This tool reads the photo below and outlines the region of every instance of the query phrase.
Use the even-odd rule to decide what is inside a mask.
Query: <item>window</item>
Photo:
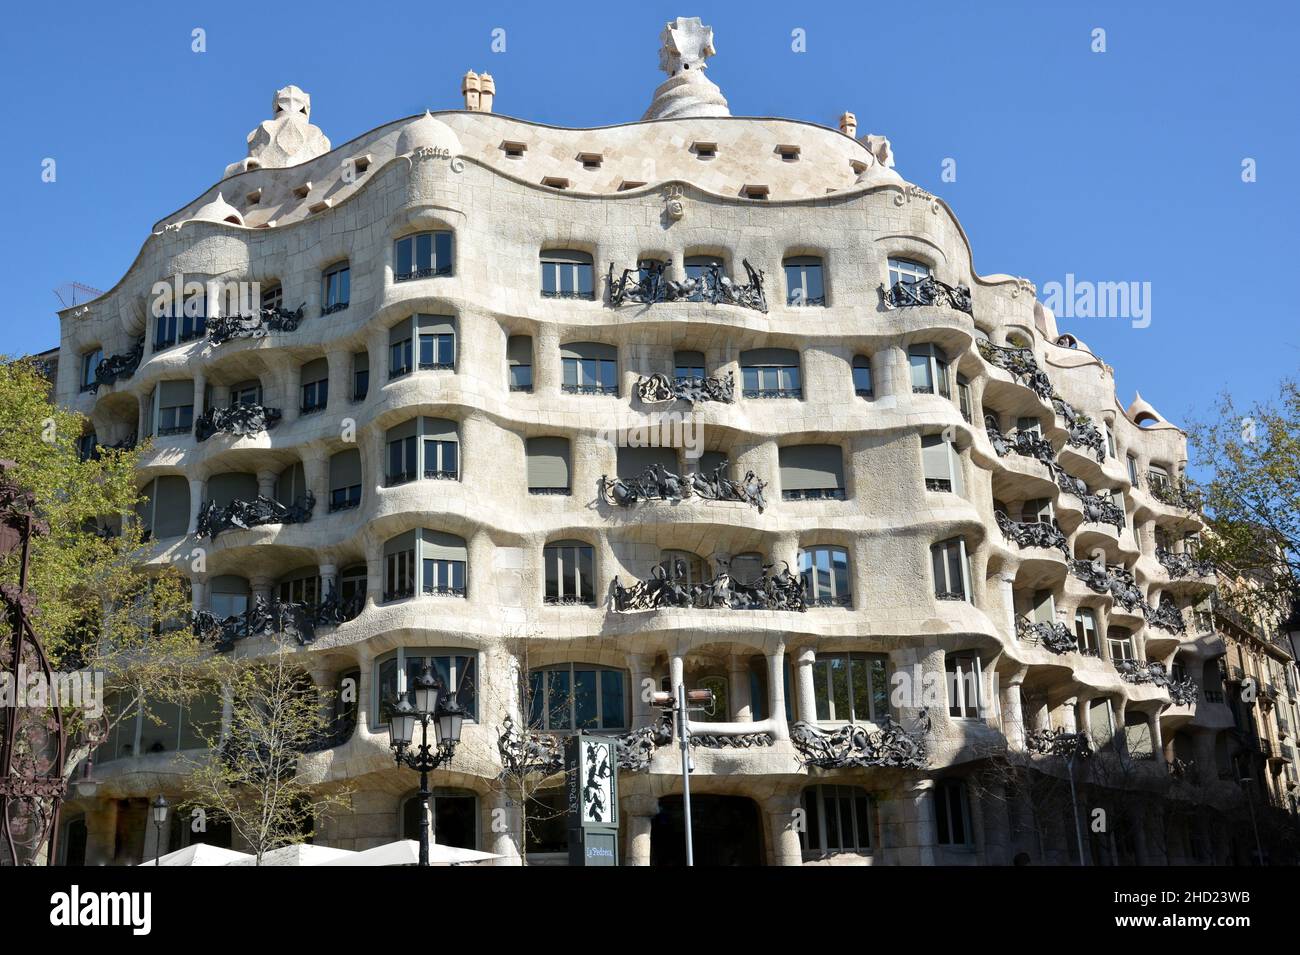
[[[715,158],[717,153],[717,144],[713,142],[696,141],[692,144],[691,149],[696,155],[698,159],[705,160]]]
[[[824,282],[823,263],[821,257],[805,256],[785,258],[784,264],[787,296],[786,304],[793,307],[825,306],[826,302]]]
[[[358,507],[361,501],[362,481],[362,469],[359,449],[354,448],[341,451],[331,456],[329,467],[330,491],[329,511],[333,512]]]
[[[568,189],[571,184],[570,179],[563,177],[558,177],[549,176],[541,178],[541,185],[560,190]]]
[[[207,296],[206,287],[200,286],[191,289],[188,282],[182,303],[169,302],[160,298],[154,306],[155,326],[154,351],[179,343],[203,337],[206,331]]]
[[[353,374],[353,388],[352,401],[357,402],[362,401],[368,396],[369,380],[368,352],[358,352],[353,354],[352,364]]]
[[[930,268],[924,264],[912,260],[890,257],[888,261],[888,283],[891,288],[901,282],[905,284],[914,284],[930,276]]]
[[[662,550],[657,568],[662,570],[667,578],[681,583],[688,588],[704,582],[709,578],[708,567],[704,559],[692,552],[680,550]]]
[[[816,711],[816,720],[824,722],[880,722],[889,716],[889,690],[884,656],[855,653],[818,653],[813,668]]]
[[[1050,525],[1054,525],[1054,507],[1051,499],[1043,498],[1025,501],[1022,507],[1022,522],[1029,524],[1038,523]]]
[[[526,451],[528,490],[530,494],[549,495],[568,495],[570,491],[570,455],[569,440],[562,437],[538,437],[526,439]]]
[[[1086,656],[1099,656],[1099,646],[1097,625],[1095,613],[1091,608],[1077,608],[1075,616],[1075,633],[1079,652]]]
[[[973,422],[973,401],[969,381],[963,376],[958,374],[957,379],[958,401],[959,409],[963,418],[968,424]]]
[[[514,159],[522,159],[527,149],[527,145],[519,142],[504,141],[500,147],[504,152],[507,158]]]
[[[807,853],[828,854],[843,852],[871,852],[874,811],[871,798],[865,789],[859,787],[834,785],[808,786],[803,792],[803,805],[805,812],[805,826],[800,833],[803,851]]]
[[[233,408],[239,406],[257,406],[262,404],[263,393],[260,382],[254,379],[237,383],[230,388],[229,407]]]
[[[160,382],[155,392],[155,408],[154,433],[160,436],[189,433],[193,428],[193,414],[194,386],[192,380],[168,380]]]
[[[1113,711],[1110,702],[1106,697],[1089,701],[1089,733],[1090,739],[1095,749],[1103,749],[1111,744],[1115,734]]]
[[[138,506],[138,513],[142,526],[152,539],[159,539],[182,536],[188,533],[190,520],[190,489],[188,479],[178,475],[168,475],[155,478],[142,488],[141,493],[144,499]]]
[[[467,553],[464,540],[454,535],[428,529],[416,529],[391,540],[385,544],[385,601],[414,596],[418,566],[421,593],[461,597],[467,596],[467,582],[466,571]]]
[[[325,409],[328,401],[328,382],[329,372],[327,358],[318,358],[304,365],[301,372],[302,386],[301,411],[304,415]]]
[[[1026,433],[1031,434],[1036,438],[1041,440],[1043,436],[1041,422],[1037,417],[1027,416],[1017,417],[1017,430]]]
[[[782,500],[844,499],[843,451],[839,445],[798,445],[778,448],[781,483]]]
[[[588,729],[624,729],[629,725],[627,683],[625,671],[598,666],[573,663],[531,670],[529,674],[529,726],[536,730],[572,732]]]
[[[694,302],[706,301],[707,293],[713,289],[722,276],[725,265],[721,258],[710,255],[691,255],[684,258],[684,267],[688,280],[699,280],[686,300]]]
[[[938,780],[933,791],[933,800],[935,808],[936,832],[938,845],[960,848],[970,847],[973,843],[968,796],[964,782],[960,780]]]
[[[532,340],[531,336],[521,335],[511,335],[507,342],[507,359],[509,386],[510,392],[533,392],[533,373]]]
[[[290,575],[280,581],[278,589],[279,601],[286,603],[295,603],[314,606],[318,603],[320,595],[320,578],[316,568],[310,568]]]
[[[783,161],[789,162],[798,161],[800,154],[802,148],[797,145],[785,144],[781,144],[776,147],[777,153]]]
[[[936,599],[972,602],[973,596],[970,584],[969,559],[964,539],[954,538],[937,543],[931,547],[932,566]]]
[[[541,253],[541,295],[547,298],[594,299],[593,259],[589,253],[575,250],[546,250]]]
[[[855,355],[852,361],[852,379],[855,393],[858,397],[867,398],[873,398],[874,394],[870,361],[869,357],[864,355]]]
[[[102,348],[96,347],[83,353],[81,360],[81,374],[80,385],[83,391],[96,384],[96,371],[104,356]]]
[[[544,602],[548,604],[594,604],[594,551],[592,546],[580,541],[567,540],[546,545],[543,549],[543,559],[545,567],[545,583]]]
[[[945,654],[945,665],[950,717],[977,719],[982,718],[984,707],[981,661],[979,655],[970,651]]]
[[[618,477],[626,481],[637,479],[650,469],[659,468],[675,474],[679,471],[677,449],[669,447],[619,447],[616,452],[616,472]]]
[[[603,160],[602,154],[589,152],[578,153],[576,158],[582,165],[584,169],[593,170],[600,168]]]
[[[412,796],[404,802],[402,810],[402,839],[418,840],[421,832],[421,814],[428,812],[429,840],[439,845],[468,849],[478,849],[478,823],[479,813],[477,799],[472,792],[447,789],[433,789],[429,798],[429,808],[425,809],[419,796]]]
[[[394,281],[399,282],[452,274],[452,233],[448,231],[430,231],[407,236],[397,240],[395,244],[394,267]]]
[[[1154,750],[1150,724],[1146,713],[1129,711],[1125,715],[1125,742],[1128,755],[1134,759],[1141,760],[1150,760],[1154,758]]]
[[[343,263],[327,270],[323,276],[322,299],[322,315],[329,315],[343,310],[348,307],[350,298],[350,269],[348,263]]]
[[[703,380],[706,376],[704,355],[699,351],[675,351],[674,356],[674,377],[681,379]]]
[[[418,314],[397,324],[390,329],[390,380],[407,374],[413,369],[413,360],[417,362],[419,370],[455,370],[455,319],[447,316]]]
[[[1107,637],[1108,651],[1112,662],[1131,660],[1135,659],[1134,645],[1132,634],[1120,627],[1109,627]]]
[[[386,486],[391,487],[407,483],[421,477],[426,479],[459,480],[459,455],[457,422],[445,419],[419,417],[389,429],[386,434],[387,450]]]
[[[358,613],[366,600],[367,590],[367,567],[363,564],[345,568],[339,573],[339,595],[345,607],[353,607],[353,613]]]
[[[800,550],[798,557],[800,573],[808,603],[813,606],[837,606],[852,607],[852,593],[848,570],[848,554],[844,548],[829,546],[817,546]]]
[[[562,374],[562,391],[568,394],[618,396],[617,350],[615,346],[592,342],[574,342],[561,346]]]
[[[283,290],[279,282],[274,282],[261,292],[260,301],[260,311],[277,313],[283,308]]]
[[[1166,489],[1170,487],[1169,471],[1164,467],[1156,464],[1151,464],[1148,468],[1148,480],[1151,487],[1153,488],[1158,486]]]
[[[944,397],[950,397],[950,388],[948,376],[948,361],[943,351],[937,346],[931,344],[911,345],[908,350],[913,393],[938,394]]]
[[[303,500],[307,491],[304,466],[299,462],[284,469],[277,478],[275,489],[275,498],[278,502],[287,506],[292,506],[296,503]]]
[[[961,457],[955,445],[951,442],[944,439],[942,435],[925,435],[920,438],[925,488],[929,491],[948,492],[964,496],[964,486]]]
[[[1130,482],[1135,488],[1140,484],[1139,478],[1138,462],[1135,456],[1131,455],[1127,455],[1127,462],[1128,474]]]
[[[770,195],[770,188],[765,184],[745,184],[741,190],[741,195],[746,198],[756,200],[767,200]]]
[[[390,709],[402,697],[414,704],[414,682],[427,666],[431,667],[446,692],[456,692],[458,704],[464,707],[466,720],[475,720],[477,716],[477,653],[471,649],[410,647],[399,649],[375,660],[375,725],[387,724]]]
[[[742,352],[740,357],[744,398],[802,398],[802,393],[798,352],[789,349],[765,348]]]

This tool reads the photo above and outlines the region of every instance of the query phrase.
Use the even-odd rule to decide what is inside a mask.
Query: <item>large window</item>
[[[531,392],[533,388],[533,371],[532,338],[526,335],[511,335],[507,342],[507,361],[509,380],[509,391],[514,392]]]
[[[858,653],[818,653],[813,666],[816,720],[826,722],[845,722],[858,723],[883,721],[889,714],[889,692],[885,657]]]
[[[942,349],[932,344],[911,345],[908,350],[913,393],[936,394],[950,398],[949,367],[948,359]]]
[[[186,478],[176,475],[169,475],[155,478],[142,488],[143,500],[139,506],[139,514],[144,530],[154,539],[158,539],[182,536],[188,532],[190,513],[190,487]]]
[[[529,494],[541,495],[568,495],[570,491],[570,441],[562,437],[545,436],[526,439],[526,468]]]
[[[206,332],[207,300],[206,287],[185,294],[182,302],[173,302],[168,308],[165,302],[159,302],[154,309],[155,327],[154,351],[176,344],[203,337]]]
[[[981,660],[977,653],[966,651],[945,654],[945,665],[950,717],[977,719],[982,718],[984,703]]]
[[[593,259],[589,253],[576,250],[546,250],[541,253],[541,295],[548,298],[594,299],[594,288]]]
[[[1124,628],[1118,627],[1109,627],[1107,634],[1107,642],[1109,655],[1112,662],[1131,660],[1135,659],[1134,643],[1132,634]]]
[[[402,812],[402,839],[419,840],[422,814],[428,811],[429,841],[438,845],[469,849],[478,849],[478,819],[479,815],[477,798],[472,792],[452,789],[433,789],[429,798],[429,806],[426,811],[419,796],[412,796],[404,802]]]
[[[803,398],[798,353],[790,349],[764,348],[741,352],[740,359],[742,376],[743,396],[749,398]]]
[[[938,780],[933,791],[936,827],[936,840],[939,845],[960,848],[970,847],[973,843],[969,801],[965,783],[961,780]]]
[[[444,691],[457,693],[457,702],[465,708],[467,719],[474,720],[477,716],[477,654],[473,649],[408,647],[399,649],[377,659],[375,667],[375,695],[374,716],[376,725],[387,724],[391,708],[403,697],[414,705],[414,683],[427,666],[431,666]]]
[[[328,401],[328,384],[329,372],[327,358],[318,358],[302,366],[301,373],[301,413],[308,414],[325,409]]]
[[[384,600],[393,600],[414,596],[418,574],[420,591],[425,594],[461,597],[467,596],[467,550],[463,539],[454,535],[427,529],[420,529],[403,534],[387,542],[384,549],[385,563]]]
[[[341,451],[331,456],[329,465],[330,495],[329,508],[330,512],[354,508],[360,504],[362,488],[362,469],[359,449],[352,448]]]
[[[684,264],[687,280],[699,280],[687,300],[697,302],[706,301],[706,294],[712,290],[715,284],[725,273],[725,263],[720,257],[709,255],[693,255],[684,257]],[[718,279],[713,278],[716,269]]]
[[[1088,701],[1089,735],[1094,749],[1102,749],[1111,745],[1115,734],[1114,716],[1112,706],[1108,698],[1101,698]]]
[[[810,256],[799,256],[785,259],[784,263],[787,297],[787,305],[795,307],[824,306],[826,302],[822,258]]]
[[[537,730],[572,732],[587,729],[625,729],[628,725],[628,698],[626,673],[621,670],[578,663],[567,664],[531,670],[529,674],[529,726]]]
[[[160,382],[153,394],[154,433],[161,436],[189,433],[193,428],[193,417],[194,385],[191,380],[169,380]]]
[[[320,600],[320,579],[317,567],[312,567],[288,575],[281,579],[277,588],[280,602],[303,604],[313,608]]]
[[[1127,456],[1127,466],[1129,479],[1131,484],[1136,488],[1140,483],[1137,458],[1131,454]]]
[[[348,263],[342,263],[325,271],[322,278],[322,314],[327,315],[346,309],[350,300],[350,269]]]
[[[257,406],[262,404],[263,392],[260,381],[255,379],[250,379],[230,386],[229,407],[246,406]]]
[[[781,480],[781,492],[783,500],[844,499],[843,450],[837,445],[799,445],[778,448],[779,464]]]
[[[871,797],[866,790],[859,787],[834,785],[817,785],[807,787],[802,794],[806,825],[800,833],[803,851],[812,854],[828,854],[842,852],[870,852],[873,844],[873,809]]]
[[[855,355],[852,361],[852,377],[855,393],[858,397],[867,398],[874,398],[874,392],[870,361],[869,357],[864,355]]]
[[[83,391],[96,383],[96,371],[104,356],[102,348],[96,347],[83,353],[81,357],[81,370],[80,385]]]
[[[837,606],[852,607],[852,594],[847,551],[843,548],[831,546],[816,546],[800,550],[798,557],[800,572],[804,587],[806,599],[811,606]]]
[[[592,342],[573,342],[561,346],[562,374],[562,392],[569,394],[618,396],[618,383],[617,352],[616,346]]]
[[[891,288],[901,282],[905,284],[914,284],[931,275],[928,265],[912,260],[892,257],[888,259],[888,283]]]
[[[421,477],[428,479],[459,480],[459,453],[457,423],[446,419],[422,417],[408,421],[389,429],[386,434],[387,458],[386,485],[390,487],[408,483]]]
[[[961,458],[956,446],[941,435],[926,435],[921,437],[921,447],[925,488],[930,491],[947,492],[964,495],[964,484]]]
[[[394,379],[410,373],[417,365],[420,370],[454,370],[456,357],[455,319],[449,316],[418,314],[395,324],[390,330],[389,378]]]
[[[545,584],[544,601],[549,604],[593,604],[595,599],[594,592],[594,551],[592,546],[581,541],[565,540],[546,545],[543,549],[543,557],[545,568]]]
[[[361,401],[367,397],[369,388],[369,356],[367,351],[354,353],[352,361],[353,380],[352,399],[355,403]]]
[[[973,596],[970,582],[969,559],[964,539],[955,538],[939,542],[931,547],[932,567],[934,582],[934,590],[936,598],[942,600],[972,601]]]
[[[1087,656],[1099,656],[1099,639],[1095,612],[1092,608],[1081,607],[1076,610],[1075,617],[1075,633],[1079,652]]]
[[[452,274],[452,233],[448,231],[434,231],[414,234],[395,240],[394,281],[399,282]]]

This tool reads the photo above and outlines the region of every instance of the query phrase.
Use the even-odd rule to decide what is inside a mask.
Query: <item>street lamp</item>
[[[419,866],[429,866],[429,799],[428,774],[452,759],[462,731],[464,714],[454,692],[446,693],[427,663],[422,672],[413,682],[414,705],[404,697],[392,708],[389,722],[390,744],[397,764],[406,766],[420,773],[420,789],[418,794],[421,810],[419,845]],[[418,721],[421,738],[417,749],[410,749]],[[435,743],[429,743],[429,723],[434,725]]]
[[[97,793],[100,783],[93,775],[93,756],[88,756],[83,765],[83,771],[81,777],[75,781],[75,785],[77,792],[80,797],[89,799],[94,797]]]
[[[651,703],[669,713],[675,713],[677,717],[677,727],[681,756],[683,787],[683,811],[686,859],[686,866],[694,866],[692,823],[689,776],[691,771],[689,715],[691,711],[712,713],[715,705],[714,692],[710,689],[687,690],[683,682],[678,684],[675,695],[665,691],[658,691],[653,694]]]
[[[155,853],[155,866],[160,865],[159,859],[163,825],[166,823],[170,806],[164,795],[160,793],[152,804],[151,811],[156,830]]]

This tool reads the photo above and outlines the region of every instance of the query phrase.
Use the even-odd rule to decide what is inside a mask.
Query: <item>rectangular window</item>
[[[415,594],[415,552],[413,548],[388,554],[385,563],[385,590],[384,597],[385,601],[410,597]]]
[[[389,708],[398,700],[404,698],[414,705],[414,682],[427,666],[431,668],[444,690],[457,693],[457,701],[465,710],[466,719],[472,721],[477,718],[477,675],[476,656],[472,651],[443,649],[430,651],[422,648],[398,649],[395,654],[377,662],[375,673],[376,725],[387,724]]]
[[[617,362],[611,359],[566,357],[562,361],[563,378],[562,391],[571,394],[598,395],[609,395],[614,396],[618,395]]]
[[[548,604],[594,604],[594,549],[589,545],[578,543],[564,543],[544,547],[545,583],[544,601]]]
[[[360,352],[353,355],[353,390],[352,401],[357,402],[364,400],[368,396],[369,382],[368,352]]]
[[[807,602],[812,606],[824,607],[831,606],[852,607],[852,596],[848,568],[848,555],[844,548],[824,546],[799,551],[799,566]]]
[[[1080,653],[1086,656],[1099,656],[1099,646],[1096,619],[1094,611],[1089,608],[1080,608],[1076,611],[1075,620],[1075,633]]]
[[[885,657],[855,653],[818,653],[813,668],[816,711],[816,719],[821,722],[880,722],[889,716],[889,690]]]
[[[930,491],[947,492],[964,495],[964,482],[960,455],[955,446],[940,435],[926,435],[921,437],[921,447],[925,488]]]
[[[823,277],[823,264],[821,258],[811,257],[787,258],[784,263],[788,306],[801,307],[824,306],[826,301]]]
[[[584,252],[557,250],[543,253],[541,257],[541,293],[543,297],[559,298],[594,299],[594,290],[592,257]]]
[[[858,397],[867,398],[874,397],[870,360],[865,356],[859,355],[854,357],[852,364],[852,379],[855,393]]]
[[[388,442],[388,469],[386,477],[387,486],[395,486],[415,480],[418,476],[417,437],[412,435]]]
[[[871,797],[864,788],[850,786],[819,785],[806,788],[803,794],[803,807],[805,811],[805,825],[800,831],[803,852],[811,854],[822,855],[843,852],[865,853],[871,851],[874,813]]]
[[[390,344],[390,358],[389,362],[390,374],[390,379],[399,377],[410,373],[413,369],[413,343],[410,337]]]
[[[749,398],[802,398],[802,391],[798,352],[787,349],[758,349],[742,353],[740,357],[742,376],[743,396]]]
[[[421,331],[419,338],[419,366],[421,370],[447,370],[454,369],[454,335],[450,333],[428,333]]]
[[[963,539],[957,538],[935,544],[931,548],[935,595],[938,600],[972,601],[972,592],[970,586],[969,559]]]
[[[1132,455],[1127,455],[1127,461],[1128,473],[1131,484],[1136,487],[1140,484],[1137,458]]]
[[[305,383],[302,387],[302,399],[301,412],[306,413],[322,410],[327,407],[328,395],[328,379],[322,379],[317,381]]]
[[[921,263],[901,258],[888,258],[888,279],[890,288],[901,282],[905,284],[914,284],[931,275],[929,267]]]
[[[837,445],[799,445],[779,448],[778,452],[781,481],[781,492],[783,500],[843,500],[845,496],[843,469],[843,450]]]
[[[426,438],[424,442],[424,478],[429,479],[458,480],[458,441]]]
[[[350,269],[348,265],[341,265],[327,271],[323,276],[322,301],[322,315],[328,315],[347,308],[350,300]]]
[[[1120,628],[1109,628],[1107,641],[1110,657],[1113,662],[1133,660],[1135,656],[1132,635]]]
[[[950,716],[956,718],[981,719],[984,709],[981,661],[977,653],[966,652],[945,654],[945,664]]]
[[[99,364],[103,359],[103,348],[96,348],[82,354],[81,379],[80,383],[83,390],[96,383],[96,371]]]
[[[961,848],[969,847],[973,844],[968,797],[964,783],[960,780],[939,780],[935,785],[933,792],[933,799],[935,810],[937,841],[939,845]]]
[[[938,394],[944,397],[950,397],[950,389],[948,373],[949,366],[945,353],[935,345],[916,345],[909,348],[909,364],[911,372],[912,389],[914,394]]]
[[[421,232],[398,240],[395,244],[394,281],[399,282],[452,274],[452,233],[448,231]]]
[[[466,595],[465,576],[465,561],[433,558],[424,558],[423,563],[423,574],[422,579],[423,593],[462,597]]]
[[[566,438],[546,436],[526,439],[526,465],[529,494],[549,494],[568,495],[570,491],[570,459],[569,442]]]
[[[557,667],[533,670],[529,673],[528,694],[529,726],[536,730],[556,732],[573,732],[582,730],[623,729],[628,726],[626,676],[621,670],[578,664],[566,664]]]

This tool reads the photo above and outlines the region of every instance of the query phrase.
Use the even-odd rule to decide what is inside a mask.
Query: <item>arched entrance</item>
[[[694,861],[698,866],[760,866],[764,864],[762,821],[758,806],[750,798],[718,795],[693,795],[691,800]],[[664,796],[659,801],[659,812],[653,819],[651,837],[651,864],[657,866],[676,866],[685,865],[684,821],[681,796]]]

